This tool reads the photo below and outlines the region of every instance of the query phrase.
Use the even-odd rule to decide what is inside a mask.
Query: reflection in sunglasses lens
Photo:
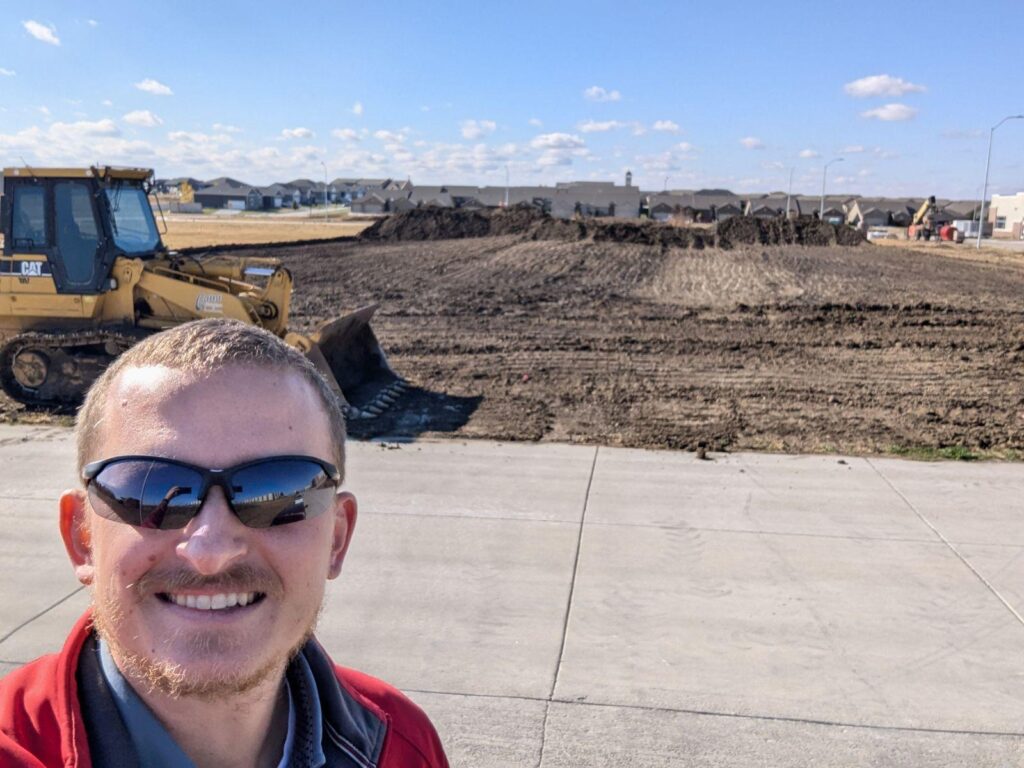
[[[168,530],[182,528],[198,514],[203,502],[200,497],[204,484],[203,474],[190,467],[156,459],[126,459],[106,465],[88,486],[97,514],[138,527]],[[335,493],[335,486],[330,476],[318,463],[305,459],[271,458],[242,468],[229,473],[231,507],[241,522],[249,527],[264,528],[304,520],[321,514],[331,507]]]

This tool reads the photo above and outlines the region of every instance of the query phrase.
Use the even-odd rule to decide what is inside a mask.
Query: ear
[[[341,571],[343,562],[354,531],[357,517],[357,505],[355,497],[350,493],[344,492],[336,495],[334,511],[334,522],[330,565],[327,577],[331,579],[337,578]]]
[[[89,507],[85,491],[81,489],[65,490],[59,501],[61,535],[68,555],[79,581],[87,585],[92,583],[94,574],[92,551],[91,532],[88,521]]]

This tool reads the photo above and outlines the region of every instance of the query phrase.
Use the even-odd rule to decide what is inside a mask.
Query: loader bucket
[[[389,406],[404,387],[404,383],[391,368],[369,322],[378,307],[371,305],[326,323],[310,336],[312,346],[306,354],[325,374],[329,371],[349,408],[349,418],[373,417]]]

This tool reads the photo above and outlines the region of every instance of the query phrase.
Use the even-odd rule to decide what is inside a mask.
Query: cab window
[[[56,215],[56,243],[69,285],[91,285],[95,274],[99,239],[90,191],[87,185],[76,182],[61,182],[54,185],[54,203]]]
[[[12,223],[12,243],[14,250],[31,250],[44,249],[49,245],[46,232],[46,208],[45,189],[41,187],[19,185],[14,188],[11,213]]]

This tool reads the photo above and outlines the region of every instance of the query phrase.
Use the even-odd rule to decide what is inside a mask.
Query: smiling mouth
[[[218,611],[245,607],[257,604],[266,597],[266,593],[260,592],[232,592],[228,593],[206,594],[202,595],[173,593],[157,593],[157,598],[164,602],[187,608],[204,611]]]

